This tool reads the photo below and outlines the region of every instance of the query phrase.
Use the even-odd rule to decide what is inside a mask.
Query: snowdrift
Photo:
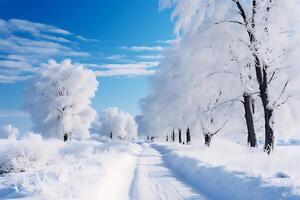
[[[246,200],[255,199],[259,200],[272,199],[290,199],[288,200],[300,199],[300,184],[298,166],[299,166],[299,153],[296,156],[295,149],[300,152],[300,147],[279,147],[271,156],[267,157],[265,153],[261,153],[260,150],[254,150],[243,147],[237,144],[230,144],[223,141],[215,141],[215,147],[209,148],[194,146],[171,145],[163,143],[154,144],[153,147],[165,154],[164,159],[171,169],[180,177],[193,185],[196,190],[200,188],[202,193],[207,194],[208,198],[221,200],[228,199],[241,199]]]

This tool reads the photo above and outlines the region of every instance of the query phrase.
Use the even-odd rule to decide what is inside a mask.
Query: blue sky
[[[73,62],[83,63],[92,70],[97,71],[98,79],[101,83],[93,102],[93,107],[98,111],[109,106],[116,106],[135,115],[139,113],[138,101],[147,94],[149,87],[148,78],[157,68],[157,64],[162,57],[160,52],[168,45],[167,40],[174,39],[173,26],[170,20],[170,11],[166,10],[162,12],[158,12],[158,0],[91,0],[87,1],[77,0],[68,1],[58,0],[0,0],[0,7],[0,126],[11,123],[24,131],[30,129],[30,118],[22,112],[24,89],[27,84],[27,79],[34,75],[34,71],[39,65],[48,59],[53,58],[59,61],[66,58],[71,58]],[[122,71],[114,70],[109,66],[122,67]]]

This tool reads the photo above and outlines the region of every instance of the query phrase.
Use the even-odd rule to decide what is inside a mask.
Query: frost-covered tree
[[[32,81],[30,86],[26,92],[26,108],[30,115],[33,122],[34,130],[46,137],[55,137],[64,139],[65,141],[71,138],[78,139],[84,139],[89,138],[89,129],[97,114],[91,106],[91,98],[94,97],[98,86],[98,82],[93,72],[85,68],[81,65],[71,63],[71,60],[65,60],[60,63],[50,60],[47,64],[43,64]]]
[[[137,125],[135,120],[133,116],[129,113],[127,113],[123,111],[116,107],[111,107],[113,108],[108,108],[100,112],[98,120],[93,124],[92,131],[99,134],[103,136],[114,138],[124,139],[131,140],[135,139],[137,136]]]
[[[287,63],[282,63],[282,59],[294,45],[288,46],[281,42],[286,42],[289,37],[293,41],[293,34],[285,33],[287,31],[297,31],[290,22],[295,23],[295,19],[297,16],[295,8],[299,7],[295,1],[286,2],[275,0],[263,0],[259,1],[255,0],[242,1],[236,0],[232,0],[233,4],[235,4],[235,9],[240,17],[233,16],[230,18],[224,18],[224,23],[234,23],[240,27],[237,27],[239,35],[235,43],[244,43],[246,47],[245,55],[240,56],[241,52],[237,55],[247,61],[244,65],[255,70],[253,75],[257,80],[259,97],[263,106],[265,134],[265,142],[264,149],[269,153],[273,149],[274,141],[274,110],[277,106],[281,105],[287,101],[287,97],[283,97],[289,80],[276,80],[275,86],[283,89],[272,91],[271,85],[274,80],[274,76],[280,77],[279,70],[283,70],[286,66]],[[277,91],[281,92],[277,96],[273,95]],[[246,98],[244,104],[247,102]],[[292,5],[295,7],[290,7]]]
[[[210,91],[216,92],[221,85],[223,88],[224,102],[239,100],[243,102],[244,112],[240,106],[235,105],[232,119],[228,122],[234,125],[241,123],[239,114],[245,112],[245,117],[247,124],[248,140],[251,146],[256,146],[255,128],[253,122],[255,108],[256,113],[263,112],[265,139],[265,151],[270,152],[273,147],[274,140],[273,133],[275,128],[287,126],[275,123],[277,116],[280,120],[280,113],[274,118],[275,107],[281,113],[287,112],[277,108],[285,103],[288,97],[297,95],[295,86],[291,88],[290,81],[292,77],[295,85],[299,72],[295,69],[299,54],[299,39],[297,35],[300,29],[297,25],[299,2],[292,0],[288,2],[276,0],[264,0],[260,1],[250,0],[243,1],[235,0],[220,1],[216,0],[160,0],[161,8],[174,7],[172,18],[176,19],[175,32],[182,40],[172,53],[166,55],[166,60],[161,63],[162,70],[152,79],[158,83],[152,83],[153,92],[142,103],[145,115],[144,119],[153,124],[162,124],[166,127],[168,123],[166,121],[178,124],[179,116],[176,121],[170,118],[177,115],[171,112],[181,113],[184,104],[179,101],[171,102],[172,92],[182,100],[188,96],[192,101],[184,113],[189,113],[190,119],[184,119],[190,124],[194,124],[197,117],[191,113],[200,101],[201,108],[208,104],[201,100],[212,97]],[[209,88],[208,94],[202,84],[208,82],[214,82],[214,86]],[[254,107],[254,98],[261,98],[260,103],[256,102],[259,106]],[[163,116],[157,120],[153,118],[158,115]],[[291,113],[293,109],[283,106]],[[154,88],[159,88],[157,94]],[[258,119],[259,124],[263,121]],[[159,107],[159,103],[164,104]]]
[[[166,52],[166,59],[161,62],[161,70],[152,78],[150,95],[141,101],[143,112],[143,119],[149,127],[148,130],[153,130],[157,134],[168,132],[173,128],[185,130],[189,127],[189,132],[193,134],[193,138],[202,137],[201,118],[205,110],[218,90],[222,88],[223,94],[220,107],[228,107],[234,98],[240,95],[240,91],[239,76],[233,76],[234,72],[228,72],[233,68],[229,65],[228,56],[220,54],[219,49],[225,49],[224,37],[212,38],[212,32],[204,31],[197,34],[193,34],[188,37],[183,38],[180,44],[172,48]],[[201,113],[197,110],[201,106]],[[231,85],[235,85],[234,91]],[[218,57],[216,60],[216,54]]]
[[[210,146],[212,137],[220,132],[225,125],[226,123],[226,115],[223,116],[219,113],[224,112],[221,110],[225,107],[222,106],[226,103],[224,102],[219,102],[221,101],[222,91],[218,91],[218,93],[210,99],[207,103],[205,108],[203,109],[200,105],[198,109],[198,110],[200,114],[200,118],[199,116],[202,131],[204,138],[205,145],[209,147]]]
[[[1,132],[1,136],[0,138],[11,139],[16,139],[19,134],[19,132],[18,128],[13,127],[11,124],[6,124],[8,125],[4,125]]]

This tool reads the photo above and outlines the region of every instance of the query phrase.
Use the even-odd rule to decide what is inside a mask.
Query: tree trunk
[[[65,143],[68,139],[68,134],[66,133],[64,133],[63,137]]]
[[[110,132],[110,139],[114,138],[113,137],[112,132]]]
[[[205,145],[205,146],[209,147],[211,142],[212,134],[205,133],[204,135]]]
[[[168,142],[168,135],[166,135],[166,142]]]
[[[268,84],[268,77],[267,70],[268,66],[265,65],[262,60],[259,59],[258,51],[255,45],[257,41],[253,32],[251,32],[252,37],[250,37],[250,41],[254,49],[253,58],[254,56],[256,75],[259,87],[260,95],[261,100],[263,105],[265,122],[265,142],[264,149],[269,155],[272,150],[273,150],[274,144],[274,135],[273,130],[270,124],[272,119],[273,113],[273,108],[271,108],[269,104]],[[256,0],[253,0],[253,9],[252,26],[254,30],[255,25],[254,16],[256,13]]]
[[[186,135],[186,144],[190,144],[191,140],[190,134],[190,130],[191,129],[187,128]]]
[[[179,129],[179,141],[180,145],[182,142],[182,138],[181,135],[182,137],[181,133],[181,129]]]
[[[265,142],[264,149],[268,154],[273,150],[274,144],[274,133],[272,128],[270,124],[273,116],[273,108],[271,108],[269,104],[268,85],[267,68],[268,68],[259,58],[258,51],[256,45],[257,41],[253,31],[256,25],[255,18],[257,6],[257,4],[256,0],[252,0],[252,9],[251,26],[253,30],[249,29],[247,26],[248,20],[244,10],[240,2],[241,1],[235,1],[236,5],[240,12],[240,14],[244,21],[245,28],[247,31],[251,45],[251,46],[253,53],[252,53],[254,60],[257,80],[259,87],[260,93],[260,97],[263,105],[265,122]],[[266,26],[265,29],[267,30]]]
[[[252,147],[256,147],[257,145],[257,141],[256,136],[253,119],[254,107],[254,105],[252,97],[250,94],[245,93],[243,94],[244,102],[243,102],[245,113],[245,118],[247,126],[248,137],[247,141],[251,148]]]
[[[259,61],[256,57],[256,72],[258,83],[259,83],[260,97],[263,105],[265,122],[265,142],[264,149],[269,155],[272,150],[273,150],[274,146],[274,133],[270,123],[274,123],[270,120],[272,120],[273,114],[273,107],[272,109],[269,105],[268,85],[267,70],[266,71],[267,66],[263,65],[261,67]]]
[[[172,140],[174,143],[175,139],[175,133],[173,128],[172,136]]]

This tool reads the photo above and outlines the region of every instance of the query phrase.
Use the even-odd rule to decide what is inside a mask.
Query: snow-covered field
[[[5,173],[0,176],[0,199],[13,199],[17,198],[34,199],[100,199],[107,199],[118,200],[128,196],[129,187],[133,176],[137,158],[136,154],[140,152],[140,148],[137,144],[122,142],[100,141],[72,141],[65,143],[59,140],[43,140],[39,135],[31,135],[24,139],[20,140],[0,140],[0,160],[2,173],[9,170],[9,173]]]
[[[215,139],[211,147],[207,148],[197,142],[191,145],[181,145],[174,143],[163,143],[159,142],[153,143],[142,142],[134,143],[104,139],[81,141],[70,141],[66,143],[56,139],[46,140],[37,135],[32,134],[20,140],[0,140],[0,160],[1,164],[0,189],[0,199],[70,199],[141,200],[194,199],[198,200],[205,199],[229,200],[252,199],[260,200],[271,199],[300,199],[300,178],[299,174],[300,158],[300,146],[277,146],[274,152],[268,156],[259,149],[252,149],[224,140]]]

